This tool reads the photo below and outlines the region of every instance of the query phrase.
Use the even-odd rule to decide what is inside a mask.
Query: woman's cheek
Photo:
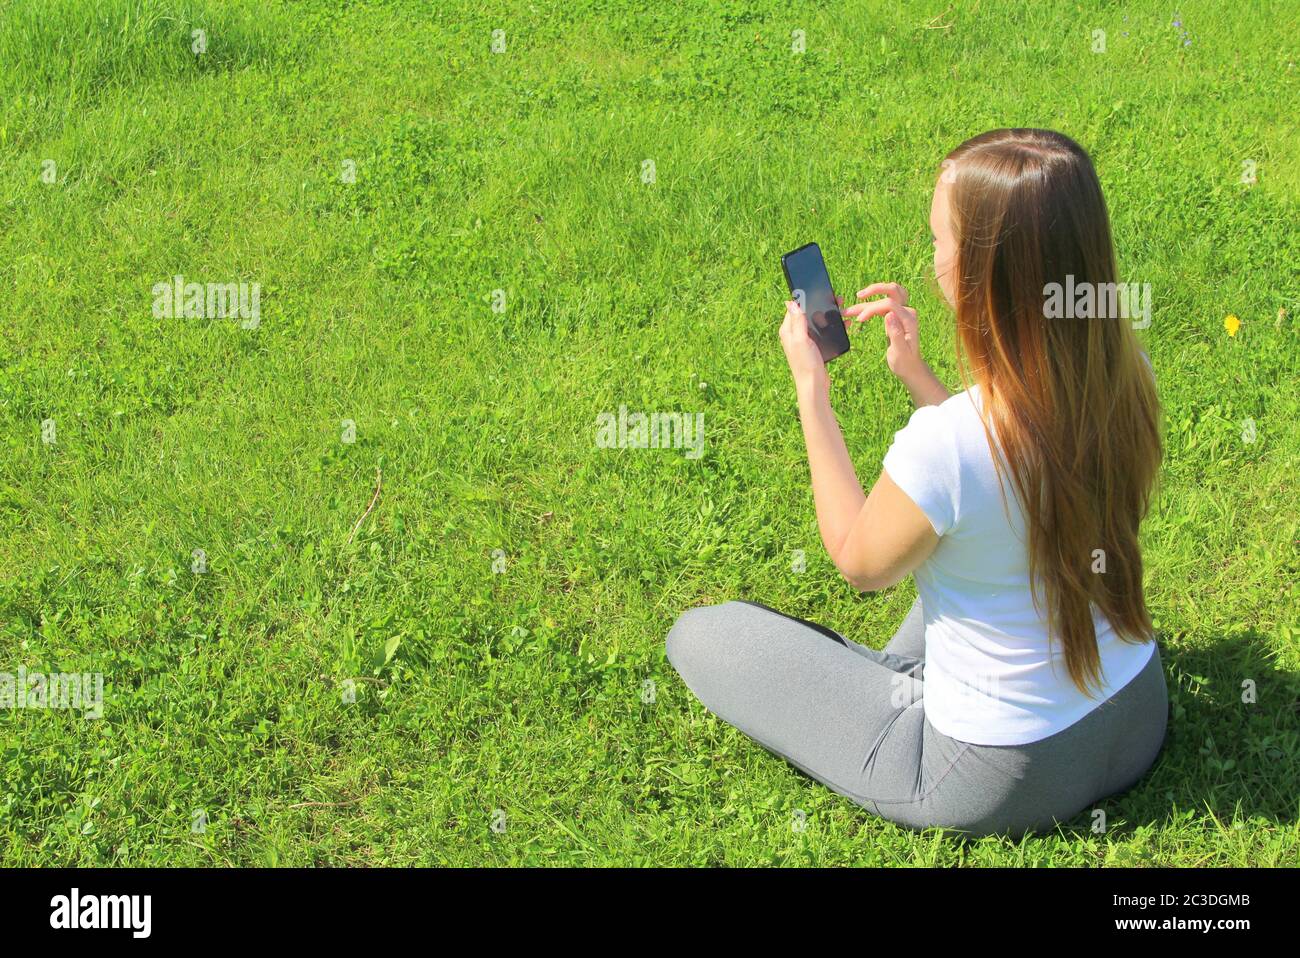
[[[940,251],[936,249],[935,258],[935,270],[939,285],[949,304],[952,305],[954,298],[952,266],[952,256],[942,256]]]

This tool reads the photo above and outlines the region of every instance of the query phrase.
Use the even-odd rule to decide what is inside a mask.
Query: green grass
[[[1166,6],[1000,2],[942,4],[736,2],[633,10],[599,0],[478,4],[6,0],[0,17],[0,669],[104,672],[105,718],[56,711],[0,710],[0,864],[548,864],[1295,865],[1300,857],[1300,623],[1296,616],[1300,155],[1297,3],[1181,4],[1184,41]],[[1145,333],[1167,414],[1167,463],[1145,537],[1150,604],[1161,633],[1172,704],[1170,739],[1156,769],[1131,792],[1102,803],[1111,827],[1095,836],[1087,813],[1057,833],[1016,842],[910,833],[873,817],[773,757],[701,708],[663,659],[663,636],[684,607],[749,596],[881,647],[914,596],[912,584],[862,597],[839,579],[819,544],[793,394],[776,334],[785,295],[776,255],[816,238],[842,291],[887,278],[912,287],[931,364],[954,385],[951,322],[927,287],[929,198],[940,158],[970,134],[1013,125],[1057,127],[1091,150],[1108,194],[1124,280],[1153,284],[1153,323]],[[836,370],[833,396],[862,478],[869,482],[910,404],[883,364],[883,332],[871,329]],[[595,448],[596,415],[619,409],[705,413],[705,455]],[[196,281],[261,283],[261,323],[152,317],[152,284],[178,273]],[[382,497],[351,541],[379,469]],[[206,30],[207,53],[191,54],[192,29]],[[207,552],[208,573],[190,572],[194,549]],[[1106,29],[1107,52],[1091,53],[1093,29]],[[806,31],[806,53],[790,53],[792,30]],[[339,693],[346,678],[359,677],[355,704]],[[506,52],[490,52],[492,30],[506,31]]]

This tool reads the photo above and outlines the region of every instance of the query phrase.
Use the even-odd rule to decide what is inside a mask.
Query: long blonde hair
[[[1162,456],[1159,407],[1153,379],[1128,320],[1115,315],[1086,318],[1047,318],[1047,284],[1093,284],[1094,289],[1115,289],[1117,270],[1106,204],[1090,157],[1073,139],[1049,130],[1003,129],[980,134],[951,151],[943,164],[957,244],[955,305],[959,367],[964,384],[979,383],[999,477],[1009,477],[1026,517],[1030,576],[1038,609],[1040,587],[1046,601],[1049,635],[1061,641],[1069,677],[1082,692],[1101,681],[1092,607],[1103,613],[1123,640],[1142,643],[1152,638],[1152,623],[1145,603],[1138,527],[1147,512]]]

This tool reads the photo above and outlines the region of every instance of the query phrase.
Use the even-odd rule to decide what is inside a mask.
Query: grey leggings
[[[738,601],[691,609],[681,615],[667,637],[667,657],[704,706],[772,752],[876,815],[913,829],[937,826],[973,834],[1021,834],[1063,823],[1103,798],[1127,790],[1151,768],[1164,742],[1167,718],[1167,690],[1158,648],[1142,671],[1120,691],[1070,727],[1026,746],[981,746],[950,739],[930,726],[923,707],[924,629],[919,598],[883,652],[857,644],[830,630],[755,603]]]

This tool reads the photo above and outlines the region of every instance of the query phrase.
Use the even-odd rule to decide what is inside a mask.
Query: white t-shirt
[[[1030,591],[1024,514],[1009,480],[1005,506],[979,410],[979,388],[974,386],[937,406],[919,407],[895,438],[882,463],[887,474],[922,510],[941,539],[932,554],[914,573],[923,608],[925,627],[924,710],[934,728],[953,739],[980,745],[1016,745],[1041,740],[1074,724],[1133,679],[1151,659],[1155,642],[1136,644],[1121,640],[1101,612],[1094,610],[1103,689],[1097,698],[1085,696],[1069,679],[1060,640],[1052,642],[1050,661],[1046,624],[1035,609]]]

